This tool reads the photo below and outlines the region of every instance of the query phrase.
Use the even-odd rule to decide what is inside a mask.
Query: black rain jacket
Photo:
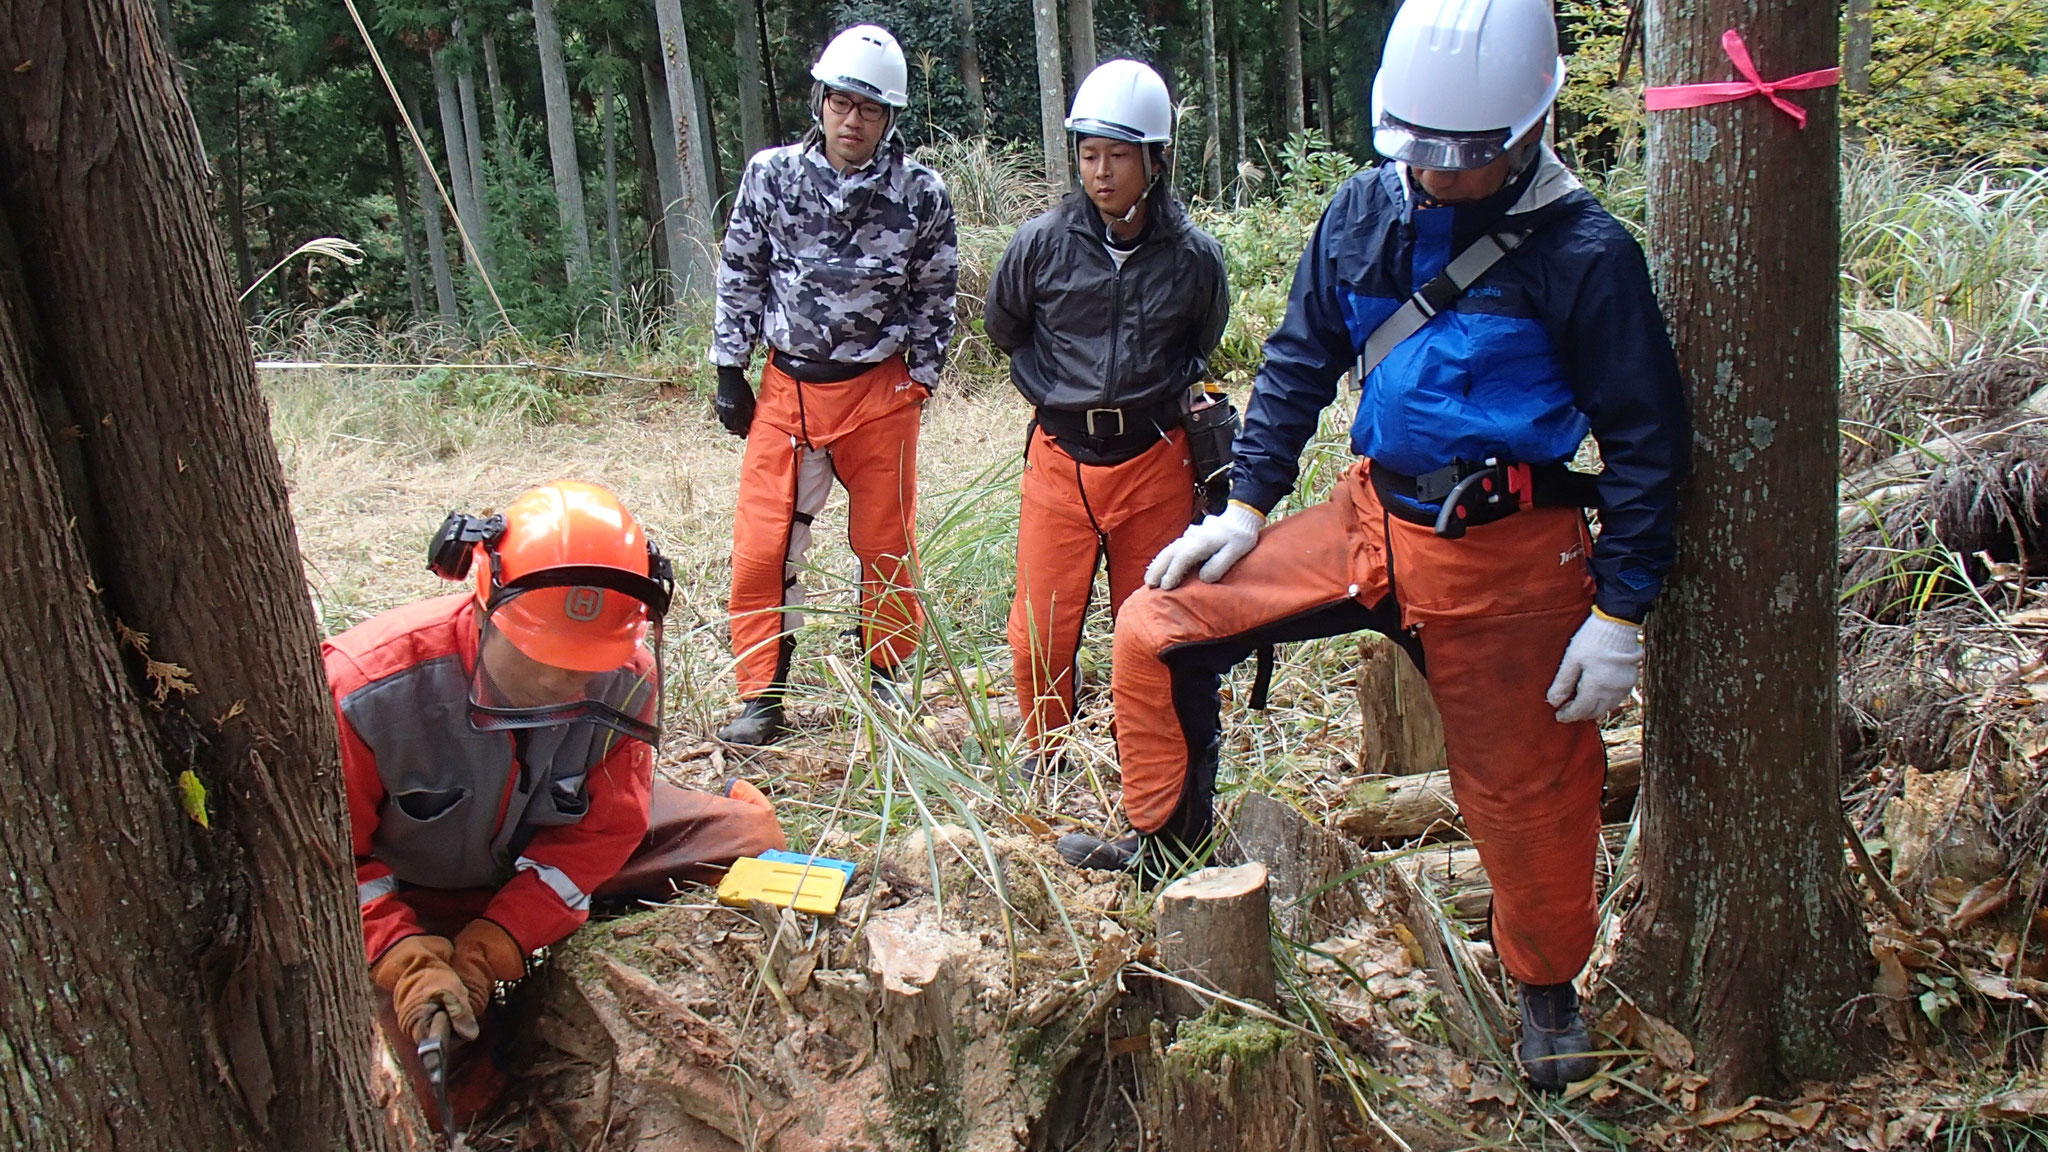
[[[1074,190],[1059,205],[1022,225],[1003,254],[986,295],[984,325],[991,342],[1010,354],[1012,383],[1036,406],[1072,411],[1104,407],[1134,408],[1174,396],[1202,378],[1227,321],[1230,299],[1221,244],[1191,222],[1171,194],[1152,198],[1153,226],[1119,271],[1104,245],[1105,229],[1097,210],[1084,194]]]

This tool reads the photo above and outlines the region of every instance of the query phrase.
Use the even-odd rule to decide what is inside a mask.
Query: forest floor
[[[424,541],[450,508],[481,512],[546,479],[587,478],[616,490],[677,566],[660,773],[687,786],[746,776],[770,793],[796,848],[855,860],[860,870],[838,918],[721,908],[705,890],[580,932],[521,993],[523,1093],[509,1113],[471,1135],[477,1149],[1159,1148],[1154,1076],[1164,1053],[1189,1047],[1243,1067],[1293,1045],[1314,1055],[1325,1135],[1297,1148],[2048,1148],[2048,1080],[2039,1075],[2048,1009],[2040,834],[2042,647],[2048,613],[2024,564],[1979,563],[1969,602],[1932,630],[1893,596],[1865,605],[1864,647],[1845,653],[1845,800],[1886,883],[1860,884],[1873,937],[1873,994],[1856,1006],[1894,1040],[1883,1060],[1851,1080],[1788,1085],[1779,1097],[1720,1103],[1677,1032],[1630,1007],[1600,976],[1629,899],[1635,834],[1629,794],[1610,795],[1602,942],[1587,983],[1613,1059],[1561,1099],[1526,1092],[1503,1042],[1505,987],[1484,935],[1487,892],[1451,812],[1390,835],[1371,834],[1398,783],[1367,774],[1357,639],[1287,646],[1264,714],[1226,706],[1223,802],[1226,814],[1275,797],[1316,837],[1367,842],[1352,901],[1332,909],[1313,891],[1276,904],[1279,1011],[1159,1025],[1152,895],[1063,866],[1050,846],[1061,831],[1117,832],[1117,784],[1108,726],[1106,618],[1093,621],[1083,659],[1083,713],[1062,778],[1022,786],[1004,639],[1025,409],[1005,388],[943,390],[927,410],[920,453],[922,573],[933,628],[913,682],[922,706],[908,719],[868,704],[845,638],[855,566],[845,543],[843,493],[823,512],[796,672],[798,733],[777,748],[747,753],[709,738],[735,704],[722,625],[739,450],[692,388],[531,374],[271,372],[265,383],[321,627],[330,634],[397,604],[454,590],[425,571]],[[1913,588],[1927,609],[1943,573],[1898,562],[1869,578]],[[1319,494],[1344,454],[1331,442],[1312,452],[1302,490]],[[1894,557],[1911,552],[1889,510],[1876,517]],[[1626,759],[1634,715],[1611,724],[1613,758]],[[1979,450],[1994,465],[2018,448],[2009,438]]]

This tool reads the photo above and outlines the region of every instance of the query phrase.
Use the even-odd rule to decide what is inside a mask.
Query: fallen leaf
[[[1989,999],[2007,1001],[2022,1001],[2028,998],[2026,994],[2016,990],[2005,976],[1984,972],[1971,968],[1964,968],[1964,979],[1972,989]]]
[[[1476,1105],[1488,1102],[1496,1102],[1507,1108],[1513,1108],[1518,1100],[1518,1095],[1513,1087],[1501,1081],[1489,1079],[1475,1081],[1467,1093],[1467,1104]]]
[[[1977,1110],[1980,1117],[1997,1120],[2019,1120],[2048,1114],[2048,1088],[2035,1087],[2008,1092],[1991,1098],[1979,1104]]]
[[[1881,946],[1873,942],[1872,949],[1878,962],[1878,973],[1874,982],[1874,991],[1878,996],[1892,1000],[1902,1000],[1907,996],[1910,985],[1910,978],[1897,952],[1890,948]]]
[[[1818,1123],[1824,1114],[1827,1106],[1826,1102],[1815,1100],[1800,1104],[1787,1110],[1785,1116],[1802,1131],[1811,1131]]]
[[[1772,1127],[1769,1123],[1751,1116],[1745,1116],[1731,1123],[1727,1128],[1725,1134],[1732,1142],[1748,1143],[1769,1137],[1772,1133]]]
[[[1700,1127],[1709,1127],[1730,1122],[1755,1108],[1761,1098],[1753,1095],[1746,1100],[1738,1104],[1712,1110],[1696,1118],[1693,1122]]]
[[[1962,897],[1955,912],[1948,918],[1947,927],[1950,932],[1959,931],[2001,910],[2010,900],[2014,887],[2012,877],[1999,877],[1979,884]]]
[[[1675,1070],[1691,1068],[1695,1055],[1691,1041],[1670,1024],[1653,1015],[1639,1010],[1633,1040],[1637,1045],[1649,1051],[1660,1065]]]
[[[1043,838],[1050,837],[1054,831],[1046,821],[1032,814],[1019,812],[1015,814],[1017,821],[1036,837]]]

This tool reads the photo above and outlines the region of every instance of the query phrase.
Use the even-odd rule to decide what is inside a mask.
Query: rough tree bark
[[[1097,61],[1094,0],[1067,0],[1068,30],[1072,75],[1076,86],[1095,68]]]
[[[1331,25],[1328,0],[1315,0],[1317,37],[1316,76],[1318,115],[1318,126],[1328,141],[1336,141],[1333,69],[1333,59],[1330,41]]]
[[[697,95],[680,0],[654,0],[659,32],[658,47],[665,77],[666,123],[680,185],[676,198],[665,198],[671,268],[677,300],[707,299],[713,287],[714,247],[713,215],[715,199],[707,166],[712,163],[707,136],[697,110]]]
[[[649,108],[649,94],[653,89],[650,71],[643,62],[640,71],[641,84],[628,93],[629,124],[633,139],[641,198],[641,207],[652,270],[664,296],[670,282],[666,272],[668,266],[665,224],[662,206],[664,202],[664,184],[658,172],[660,168],[654,143]]]
[[[445,49],[430,52],[430,62],[437,93],[437,101],[450,180],[450,187],[461,226],[475,252],[478,275],[488,275],[482,235],[481,217],[469,154],[469,146],[453,72],[449,65]]]
[[[242,85],[237,83],[234,94],[235,106],[234,121],[233,168],[224,184],[224,194],[228,197],[227,211],[234,257],[236,264],[238,291],[246,291],[255,281],[255,270],[248,234],[243,156],[242,107]],[[244,314],[252,316],[260,303],[260,292],[252,292],[244,302]]]
[[[1868,92],[1871,53],[1873,44],[1872,11],[1872,0],[1848,0],[1846,16],[1848,25],[1845,38],[1842,85],[1845,91],[1859,94]]]
[[[487,268],[495,263],[489,241],[489,198],[486,180],[481,124],[470,44],[460,10],[453,16],[452,29],[456,40],[462,47],[459,62],[450,62],[454,67],[476,221],[473,236],[481,261]]]
[[[974,0],[953,0],[953,12],[958,48],[958,62],[970,124],[976,134],[984,134],[987,130],[987,112],[980,61],[976,41]]]
[[[541,73],[552,171],[562,235],[562,241],[567,277],[572,283],[590,268],[591,252],[584,206],[581,172],[576,150],[573,116],[562,38],[556,19],[553,0],[531,0]]]
[[[1057,0],[1032,0],[1035,34],[1041,132],[1047,181],[1056,189],[1065,189],[1069,179],[1064,119],[1066,113]]]
[[[402,244],[412,315],[415,320],[425,317],[426,307],[420,263],[419,243],[413,219],[410,190],[406,187],[407,171],[398,140],[397,126],[389,115],[380,117],[380,126],[384,142]]]
[[[1793,1080],[1832,1077],[1854,1050],[1849,1002],[1867,989],[1865,940],[1845,878],[1836,737],[1836,495],[1838,359],[1838,183],[1835,94],[1827,90],[1791,94],[1811,115],[1804,130],[1762,98],[1649,115],[1649,251],[1690,391],[1694,472],[1679,506],[1679,560],[1650,623],[1641,874],[1645,894],[1630,918],[1618,977],[1642,1005],[1692,1034],[1715,1096],[1733,1101]],[[1741,29],[1767,79],[1827,66],[1836,58],[1837,13],[1832,5],[1789,5],[1750,0],[1653,0],[1646,9],[1647,83],[1661,85],[1735,79],[1719,41],[1724,28]]]
[[[734,45],[737,65],[738,113],[743,160],[770,146],[764,106],[763,43],[760,33],[760,0],[736,0],[734,19]]]
[[[10,655],[0,722],[0,867],[10,879],[0,929],[9,946],[6,995],[0,995],[0,1144],[23,1149],[379,1149],[393,1146],[371,1092],[371,1009],[348,873],[345,806],[310,609],[284,482],[204,190],[204,164],[147,0],[14,0],[0,7],[0,59],[29,63],[0,75],[0,487],[13,511],[0,538],[0,643]],[[182,772],[205,785],[206,827],[180,812]]]
[[[439,190],[416,148],[406,148],[406,161],[412,168],[419,197],[430,268],[434,283],[438,314],[445,325],[455,327],[460,325],[459,303],[455,292],[444,230]],[[401,69],[395,73],[394,79],[414,124],[419,124],[420,100],[407,72]]]
[[[1220,197],[1223,179],[1220,131],[1222,120],[1222,102],[1216,62],[1217,40],[1215,0],[1200,0],[1198,17],[1202,44],[1203,113],[1205,129],[1202,159],[1204,176],[1203,194],[1212,201]]]
[[[1283,130],[1288,137],[1301,133],[1305,129],[1303,48],[1300,27],[1300,0],[1281,0],[1279,18],[1281,38],[1281,80],[1279,96]]]
[[[619,233],[620,221],[617,168],[616,120],[615,109],[616,100],[615,83],[608,73],[602,91],[603,114],[602,119],[605,192],[606,235],[610,288],[614,300],[621,297],[623,290],[622,255]]]

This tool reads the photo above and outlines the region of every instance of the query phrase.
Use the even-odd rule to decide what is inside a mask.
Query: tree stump
[[[1413,775],[1442,769],[1446,763],[1442,723],[1424,677],[1402,650],[1384,636],[1368,633],[1361,639],[1358,687],[1362,732],[1359,768],[1365,774],[1394,776]]]
[[[1365,910],[1356,874],[1364,863],[1364,855],[1355,845],[1311,822],[1288,803],[1260,794],[1246,794],[1236,811],[1225,844],[1226,863],[1260,862],[1267,866],[1272,920],[1282,934],[1304,943],[1326,939]]]
[[[1238,866],[1206,868],[1171,884],[1159,894],[1157,918],[1161,967],[1170,975],[1239,1000],[1275,1004],[1275,989],[1270,940],[1271,922],[1267,866],[1254,862]],[[1213,999],[1180,984],[1166,983],[1162,990],[1162,1006],[1170,1016],[1200,1016]]]
[[[1311,1044],[1298,1034],[1267,1021],[1239,1016],[1221,1009],[1199,1019],[1184,1021],[1170,1044],[1163,1024],[1153,1023],[1152,1052],[1156,1078],[1147,1099],[1149,1147],[1217,1152],[1324,1152],[1328,1147]]]

